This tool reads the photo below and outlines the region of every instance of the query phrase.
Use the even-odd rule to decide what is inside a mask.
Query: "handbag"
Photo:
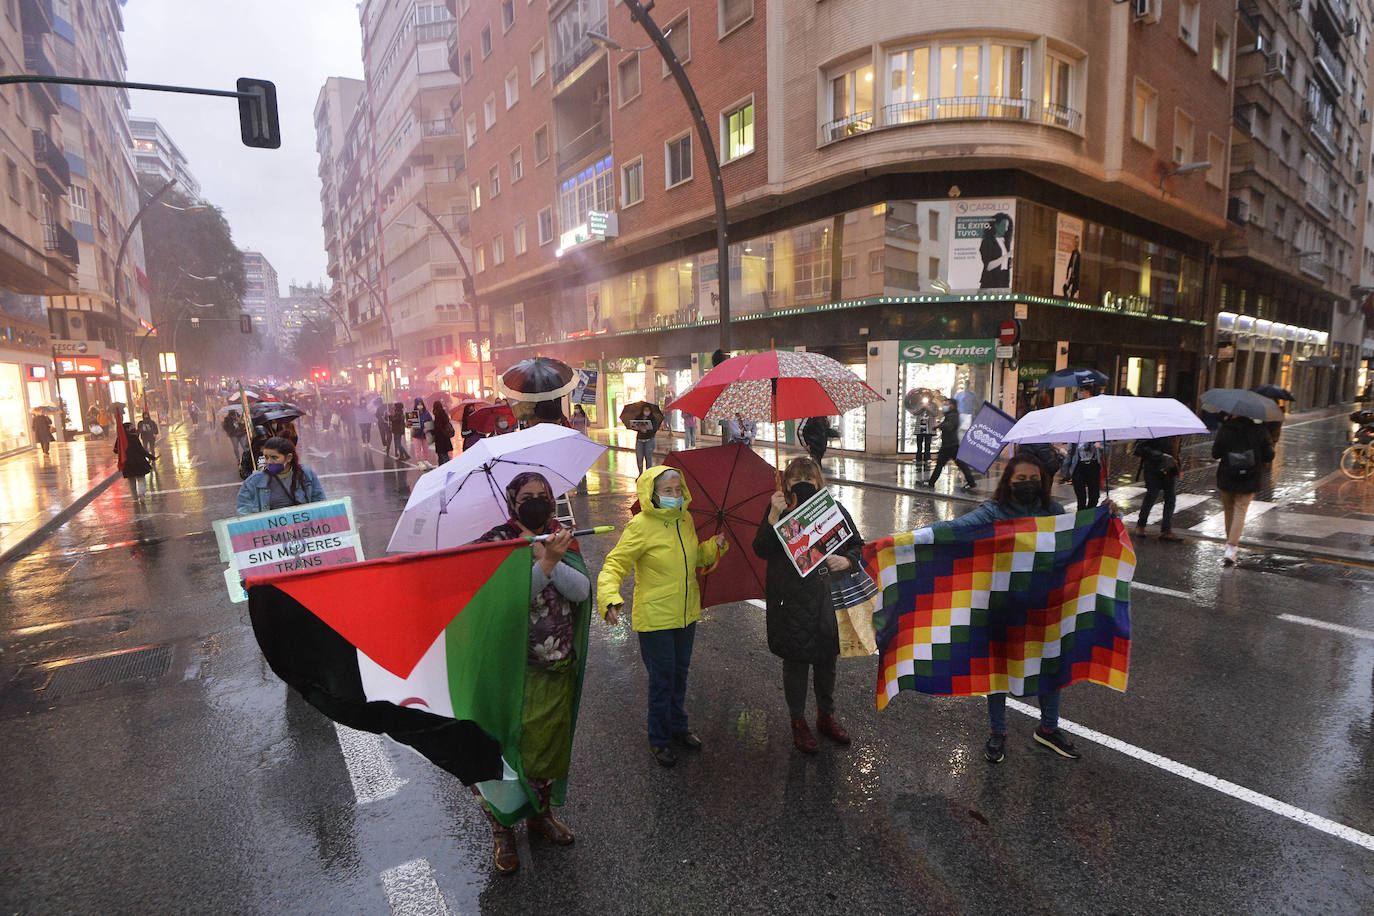
[[[831,575],[830,580],[830,590],[837,620],[839,635],[840,657],[861,657],[875,654],[877,649],[873,617],[880,591],[873,579],[864,569],[859,568],[840,575]]]

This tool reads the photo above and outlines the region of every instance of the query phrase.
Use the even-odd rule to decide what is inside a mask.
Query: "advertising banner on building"
[[[1053,287],[1051,295],[1073,300],[1079,299],[1080,273],[1080,261],[1084,224],[1082,220],[1060,212],[1057,216],[1057,224]]]
[[[713,251],[700,253],[697,257],[698,292],[696,304],[700,319],[713,319],[719,317],[719,269],[717,252]]]
[[[526,334],[525,311],[523,303],[516,303],[513,307],[514,340],[516,344],[522,344],[526,342]]]
[[[597,392],[599,376],[599,370],[593,369],[576,369],[579,377],[576,386],[570,396],[570,402],[575,405],[595,406],[597,401]]]
[[[992,363],[995,358],[996,339],[962,339],[940,340],[908,340],[900,342],[900,357],[902,361],[907,362],[936,364],[941,363]]]
[[[957,458],[980,473],[986,473],[1002,451],[1005,436],[1016,422],[1015,418],[985,400],[960,444]]]
[[[270,575],[361,561],[364,557],[349,497],[305,504],[212,522],[223,562],[230,564],[224,575],[232,602],[242,602],[248,600],[240,580],[250,575]]]
[[[1012,264],[1014,249],[1015,198],[1001,199],[954,199],[950,205],[953,230],[950,237],[948,283],[951,290],[1009,290],[1012,285]]]

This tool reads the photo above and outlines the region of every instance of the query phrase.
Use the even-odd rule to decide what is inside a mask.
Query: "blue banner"
[[[959,447],[958,460],[985,474],[1002,451],[1005,436],[1015,423],[1015,419],[986,400],[971,423]]]

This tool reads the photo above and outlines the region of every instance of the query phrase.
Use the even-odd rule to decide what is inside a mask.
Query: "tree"
[[[168,206],[152,206],[145,215],[141,224],[154,327],[158,328],[158,349],[168,350],[175,335],[181,373],[195,375],[243,373],[245,366],[245,350],[255,351],[261,344],[241,334],[238,323],[245,287],[242,258],[221,209],[192,200],[175,189],[161,198]],[[150,197],[165,183],[160,177],[141,174],[142,200]],[[211,306],[197,309],[190,304]],[[190,319],[199,319],[197,328]]]
[[[308,316],[298,330],[292,343],[291,352],[297,362],[305,372],[313,368],[329,366],[330,356],[335,347],[334,319],[320,316]]]

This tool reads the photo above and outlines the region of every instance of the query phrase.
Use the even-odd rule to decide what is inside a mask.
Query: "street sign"
[[[1028,304],[1023,302],[1014,303],[1014,318],[1020,320],[1028,319]]]
[[[1010,359],[1014,358],[1015,349],[1014,346],[1004,346],[1000,345],[996,348],[995,355],[996,359]]]
[[[1020,322],[1015,319],[1007,319],[999,325],[998,338],[998,342],[1005,346],[1012,346],[1019,342],[1021,331]]]

